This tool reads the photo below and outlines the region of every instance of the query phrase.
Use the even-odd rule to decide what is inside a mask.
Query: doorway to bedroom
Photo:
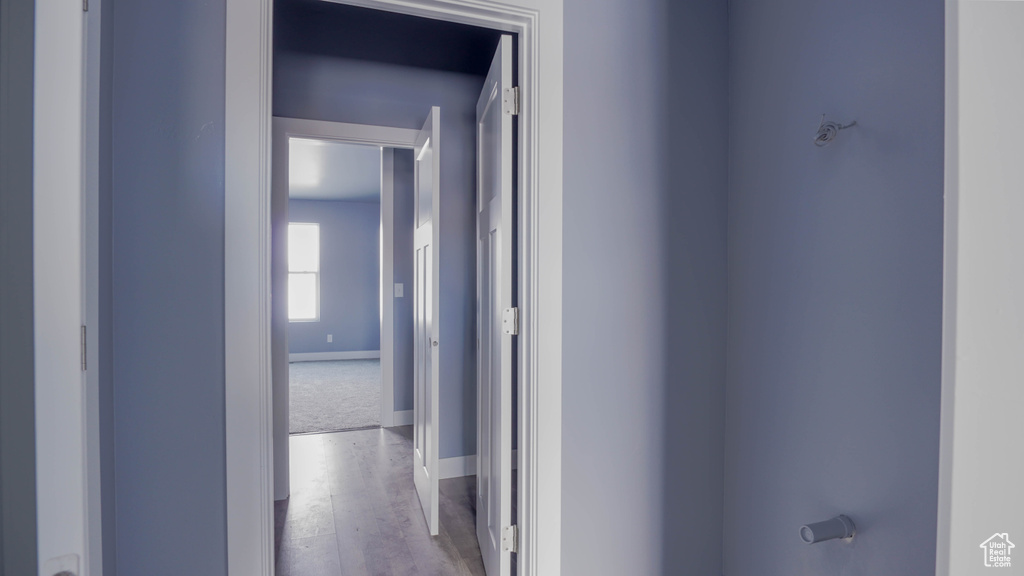
[[[293,136],[288,139],[287,263],[289,434],[312,434],[377,427],[381,426],[381,275],[382,271],[381,192],[381,147]]]

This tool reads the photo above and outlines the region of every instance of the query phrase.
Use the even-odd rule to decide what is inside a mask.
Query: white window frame
[[[289,291],[291,284],[290,279],[293,274],[310,274],[314,275],[315,281],[315,313],[313,318],[293,318],[290,303],[288,307],[288,319],[289,323],[296,323],[319,322],[321,318],[321,272],[322,262],[321,251],[322,245],[320,229],[320,224],[315,222],[304,222],[288,221],[288,238],[290,244],[291,236],[291,226],[298,225],[315,226],[317,229],[317,250],[318,254],[317,268],[315,272],[303,271],[292,271],[290,259],[288,265],[288,281]]]

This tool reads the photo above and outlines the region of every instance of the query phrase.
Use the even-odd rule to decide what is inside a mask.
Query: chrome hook
[[[831,143],[837,137],[840,130],[846,129],[856,125],[856,120],[844,126],[839,123],[825,120],[825,116],[823,113],[821,120],[814,142],[816,146],[823,147]]]

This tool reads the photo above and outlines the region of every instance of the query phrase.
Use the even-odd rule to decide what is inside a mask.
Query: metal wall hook
[[[856,125],[857,121],[853,121],[845,125],[832,121],[826,121],[823,113],[821,120],[814,142],[816,146],[821,147],[828,145],[838,136],[839,131]]]

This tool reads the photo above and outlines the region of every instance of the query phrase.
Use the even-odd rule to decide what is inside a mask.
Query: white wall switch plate
[[[327,342],[329,343],[333,342],[333,335],[331,334],[327,334]]]
[[[42,574],[46,576],[79,576],[79,556],[76,554],[68,554],[66,555],[49,559],[44,563]]]
[[[399,298],[404,297],[404,284],[400,283],[396,283],[394,287],[394,297]]]

